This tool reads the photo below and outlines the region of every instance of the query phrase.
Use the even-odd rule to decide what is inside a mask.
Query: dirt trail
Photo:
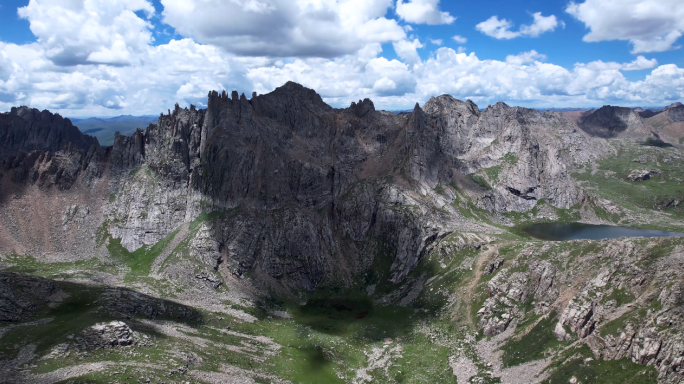
[[[161,266],[171,253],[188,235],[189,223],[185,223],[180,227],[178,232],[167,246],[162,252],[154,261],[151,268],[151,276],[156,278],[160,278],[159,274]]]
[[[485,261],[489,259],[491,255],[498,250],[499,246],[490,243],[488,250],[479,254],[474,262],[473,269],[474,275],[471,281],[466,286],[466,293],[465,297],[468,298],[467,302],[466,315],[469,323],[476,327],[477,324],[472,316],[472,309],[473,303],[472,299],[474,296],[477,285],[482,275],[482,267]]]

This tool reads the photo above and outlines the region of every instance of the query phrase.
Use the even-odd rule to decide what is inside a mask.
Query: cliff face
[[[534,207],[538,200],[544,199],[558,208],[568,208],[582,201],[583,193],[569,175],[575,166],[589,162],[603,155],[607,150],[604,142],[592,138],[578,129],[560,113],[550,112],[541,113],[535,110],[516,107],[512,108],[503,103],[490,106],[480,113],[472,102],[463,103],[448,96],[440,96],[427,102],[424,108],[430,118],[429,125],[437,128],[435,139],[439,138],[441,145],[439,152],[444,154],[443,158],[427,163],[442,167],[449,164],[466,174],[474,174],[485,179],[491,188],[477,197],[480,206],[488,210],[500,212],[515,211],[524,212]]]

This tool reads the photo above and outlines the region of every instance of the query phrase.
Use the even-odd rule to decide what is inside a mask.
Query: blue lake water
[[[603,225],[596,225],[577,223],[542,223],[529,226],[523,229],[523,232],[533,237],[544,240],[556,241],[573,240],[592,240],[611,239],[623,237],[679,237],[684,236],[684,233],[669,232],[657,230],[639,229],[626,227]]]

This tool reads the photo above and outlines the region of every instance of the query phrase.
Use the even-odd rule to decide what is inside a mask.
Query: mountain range
[[[94,119],[76,121],[22,106],[0,116],[0,320],[9,324],[0,330],[0,382],[107,382],[114,375],[124,380],[215,382],[476,382],[480,383],[585,382],[612,376],[612,382],[677,383],[684,380],[684,239],[677,237],[546,242],[528,236],[524,229],[534,223],[574,222],[682,231],[684,105],[677,103],[656,112],[611,106],[585,111],[539,111],[497,103],[482,110],[474,103],[442,94],[406,113],[380,112],[368,98],[339,110],[326,104],[316,92],[290,81],[267,95],[209,92],[206,109],[174,107],[145,128],[115,134],[109,147],[104,136],[117,124],[137,124],[148,118],[121,117],[102,123]]]

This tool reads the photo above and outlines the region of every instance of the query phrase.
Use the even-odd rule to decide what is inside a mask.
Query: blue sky
[[[594,107],[606,104],[655,106],[684,99],[684,10],[684,2],[671,0],[588,0],[572,2],[557,0],[496,0],[481,2],[422,0],[298,0],[237,0],[230,2],[215,0],[88,0],[5,0],[0,7],[0,111],[21,103],[79,116],[157,113],[177,103],[202,105],[210,89],[268,92],[290,79],[316,89],[330,104],[341,107],[358,98],[369,97],[382,109],[404,109],[444,92],[461,99],[470,98],[483,107],[500,99],[510,104],[532,107]]]

